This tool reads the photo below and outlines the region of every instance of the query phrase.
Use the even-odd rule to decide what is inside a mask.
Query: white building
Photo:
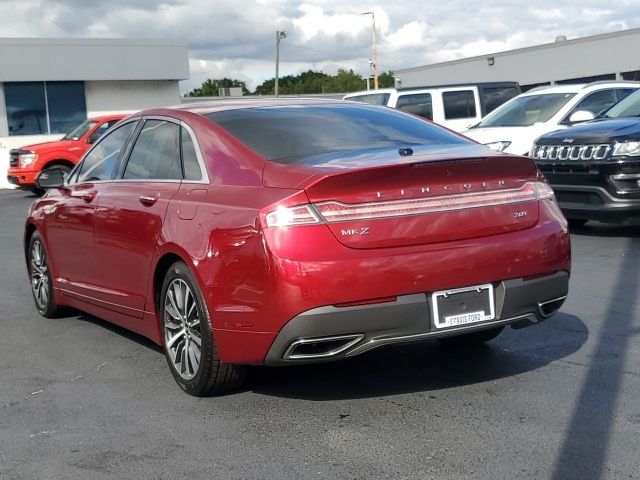
[[[88,117],[117,112],[132,112],[157,106],[174,105],[180,102],[179,81],[189,78],[188,52],[186,43],[158,40],[104,39],[62,39],[0,38],[0,183],[5,181],[9,149],[32,143],[58,138],[75,124]]]
[[[640,59],[638,52],[640,45],[640,28],[568,40],[561,36],[553,43],[535,46],[423,66],[396,70],[395,75],[397,87],[414,87],[428,85],[459,83],[505,81],[517,81],[525,90],[537,86],[561,83],[581,83],[600,80],[640,80]]]

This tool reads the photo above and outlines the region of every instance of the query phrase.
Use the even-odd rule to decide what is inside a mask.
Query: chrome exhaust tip
[[[339,354],[347,350],[358,343],[364,338],[364,334],[352,334],[346,335],[328,337],[308,338],[299,339],[291,343],[283,355],[283,360],[299,360],[325,358],[331,357]]]
[[[566,296],[563,296],[543,302],[537,303],[538,311],[540,315],[544,318],[548,318],[554,314],[560,309],[566,298]]]

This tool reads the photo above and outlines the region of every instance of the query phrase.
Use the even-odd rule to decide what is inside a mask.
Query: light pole
[[[374,88],[376,91],[379,87],[378,78],[377,53],[376,30],[375,21],[375,16],[374,12],[363,12],[362,15],[371,15],[372,21],[372,54],[370,62],[370,65],[373,71],[374,79]]]
[[[278,97],[279,93],[279,49],[280,41],[286,37],[286,32],[282,31],[276,31],[276,57],[275,80],[275,96]]]

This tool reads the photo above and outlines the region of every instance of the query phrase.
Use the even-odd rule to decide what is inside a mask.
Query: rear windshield
[[[498,108],[484,118],[476,127],[496,127],[519,126],[529,126],[541,122],[545,122],[555,115],[569,100],[576,95],[573,93],[556,93],[544,94],[540,94],[519,96],[509,101]]]
[[[206,116],[266,159],[279,163],[311,164],[315,161],[310,157],[333,152],[408,147],[462,145],[473,143],[440,127],[410,115],[388,108],[343,104],[344,105],[305,105],[249,108],[211,113]]]

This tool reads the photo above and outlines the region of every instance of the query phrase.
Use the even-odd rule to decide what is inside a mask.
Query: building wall
[[[28,81],[103,80],[181,80],[189,78],[188,52],[186,43],[158,40],[57,38],[0,38],[0,81]]]
[[[640,70],[640,59],[637,54],[637,48],[640,43],[640,28],[627,31],[563,41],[550,44],[475,57],[419,67],[397,70],[394,75],[400,82],[400,87],[409,87],[432,84],[501,81],[516,81],[523,85],[551,82],[610,74],[614,74],[617,78],[621,78],[621,73]],[[493,65],[489,64],[489,58],[493,58]]]
[[[132,113],[140,110],[158,107],[176,105],[180,103],[180,95],[178,81],[85,81],[85,93],[88,116],[95,116],[117,112],[128,112]]]

